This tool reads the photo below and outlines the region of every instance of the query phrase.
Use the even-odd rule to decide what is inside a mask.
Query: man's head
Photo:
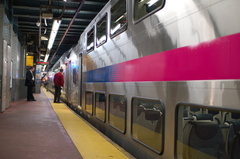
[[[63,72],[63,69],[61,67],[60,72]]]
[[[30,70],[33,71],[34,71],[35,68],[34,67],[30,67]]]

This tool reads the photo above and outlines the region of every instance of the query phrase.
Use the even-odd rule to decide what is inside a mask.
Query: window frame
[[[239,114],[240,117],[240,111],[238,110],[229,109],[225,107],[220,107],[207,105],[201,104],[192,103],[182,102],[178,102],[175,108],[175,128],[174,149],[174,157],[175,155],[176,159],[180,159],[184,157],[184,150],[188,150],[187,148],[183,148],[182,149],[181,144],[184,145],[184,140],[183,142],[184,136],[184,129],[183,129],[188,123],[189,122],[193,121],[200,122],[206,122],[210,120],[208,119],[198,119],[191,117],[189,117],[189,115],[195,116],[197,114],[211,114],[213,113],[209,113],[209,110],[214,112],[218,111],[220,113],[213,115],[213,119],[210,121],[213,122],[218,123],[220,129],[228,129],[226,124],[225,126],[225,124],[227,120],[225,115],[229,115],[229,113]],[[182,110],[180,109],[186,106],[187,107],[194,108],[189,110],[195,113],[194,114],[190,112],[187,113],[188,116],[186,117],[183,115],[185,115],[184,112],[179,112]],[[219,120],[215,120],[216,116],[222,118]],[[225,138],[224,136],[224,140],[228,141],[227,137]],[[203,151],[202,153],[205,154],[205,153]],[[210,155],[208,154],[206,154],[206,155]],[[179,116],[180,115],[181,115],[183,116]],[[207,147],[209,146],[208,144]]]
[[[145,15],[141,17],[136,20],[135,15],[136,5],[135,5],[137,0],[134,0],[133,5],[133,23],[136,24],[140,22],[148,17],[164,8],[165,4],[166,4],[166,0],[163,0],[163,1],[162,5],[158,7],[152,11],[147,14],[145,14]]]
[[[95,117],[101,121],[105,123],[106,121],[106,112],[107,108],[106,110],[107,104],[107,97],[105,92],[100,91],[96,91],[95,94],[95,98],[94,96],[95,102],[94,101],[95,106],[94,110],[95,114]],[[104,113],[104,119],[101,119],[101,118],[97,116],[97,102],[96,104],[97,100],[96,101],[97,94],[103,94],[105,98],[105,101],[104,110],[105,108]]]
[[[131,100],[131,138],[135,141],[139,143],[156,153],[160,155],[162,155],[164,151],[165,139],[165,106],[164,102],[160,99],[156,98],[151,98],[139,96],[133,96]],[[159,151],[155,149],[149,145],[145,143],[144,142],[139,140],[133,136],[133,105],[134,99],[149,100],[155,101],[159,101],[160,105],[161,103],[162,111],[163,115],[162,116],[163,121],[162,122],[162,135],[161,139],[162,141],[161,146],[161,150]]]
[[[90,30],[87,31],[86,36],[86,52],[88,53],[92,52],[95,48],[95,40],[96,42],[95,37],[96,35],[95,30],[95,26],[92,26]],[[92,42],[93,46],[89,49],[88,48],[89,34],[90,33],[92,32],[93,36],[93,41]]]
[[[126,11],[125,9],[126,13],[126,23],[124,23],[124,25],[122,27],[112,34],[111,32],[112,28],[112,11],[115,6],[123,0],[119,0],[110,8],[110,20],[109,18],[110,25],[110,29],[109,34],[111,39],[112,39],[117,36],[121,34],[122,33],[127,30],[128,26],[128,20],[127,22],[128,17],[127,8],[127,0],[124,0],[125,1],[126,9],[125,7]]]
[[[127,133],[126,132],[127,126],[127,99],[125,95],[124,94],[110,93],[109,92],[108,99],[108,125],[113,128],[115,129],[123,134]],[[110,121],[110,113],[111,115],[110,110],[111,110],[110,107],[111,109],[110,105],[111,101],[110,103],[111,96],[110,98],[111,95],[116,96],[122,96],[125,100],[126,105],[125,106],[125,110],[124,114],[125,112],[124,123],[124,129],[123,131],[117,127],[111,124]]]
[[[96,46],[97,48],[101,46],[107,42],[108,40],[108,25],[109,19],[108,21],[109,17],[108,19],[108,13],[105,13],[104,16],[101,17],[100,20],[99,19],[97,23],[96,21],[96,41],[95,39],[96,43]],[[98,39],[97,41],[98,37],[98,23],[104,19],[105,17],[106,19],[106,25],[105,32],[106,40],[102,42],[101,41],[98,45]]]
[[[94,106],[94,91],[88,90],[86,90],[85,93],[85,110],[87,113],[92,115],[93,117],[93,114],[94,110],[93,112]],[[87,99],[86,101],[87,95],[86,94],[88,93],[92,93],[92,112],[87,111]]]

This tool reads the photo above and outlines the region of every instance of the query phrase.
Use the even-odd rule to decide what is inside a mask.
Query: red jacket
[[[60,72],[59,72],[55,74],[54,77],[54,85],[62,86],[63,88],[64,82],[64,77],[62,73]]]

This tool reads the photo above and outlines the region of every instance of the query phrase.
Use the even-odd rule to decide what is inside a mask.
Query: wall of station
[[[10,102],[26,97],[26,87],[24,86],[25,78],[25,57],[24,46],[22,46],[18,39],[17,34],[15,34],[13,30],[13,26],[10,20],[8,19],[13,19],[8,17],[5,11],[6,9],[6,5],[4,5],[4,1],[2,2],[1,0],[0,5],[0,112],[2,112],[9,107]]]

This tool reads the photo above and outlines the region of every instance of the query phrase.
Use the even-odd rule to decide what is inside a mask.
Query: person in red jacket
[[[60,72],[56,73],[54,76],[54,84],[55,88],[54,99],[54,103],[60,103],[61,90],[64,85],[64,82],[63,69],[60,69]]]

